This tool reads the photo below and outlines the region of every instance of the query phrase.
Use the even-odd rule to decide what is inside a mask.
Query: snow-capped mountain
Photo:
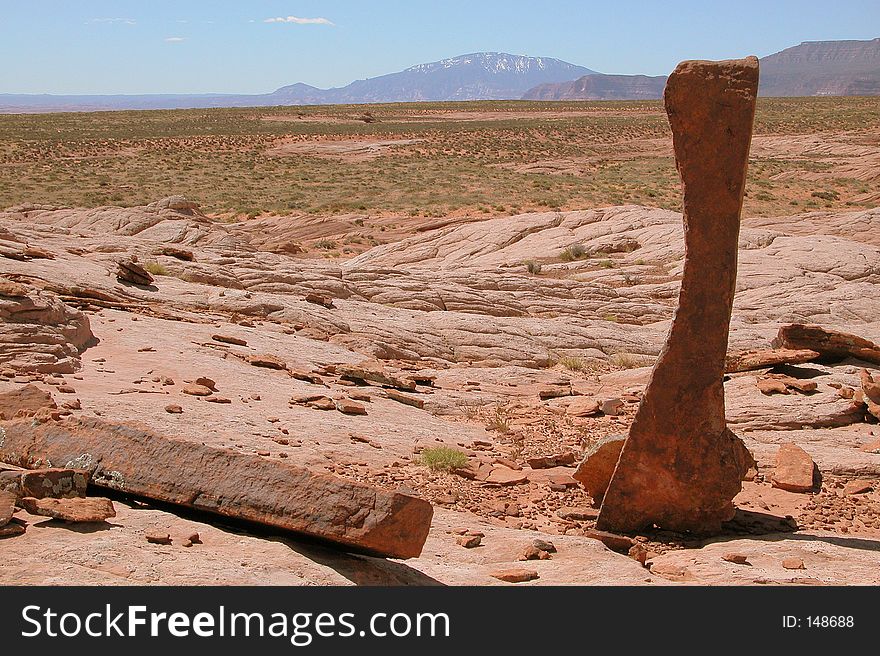
[[[417,65],[398,72],[354,82],[344,87],[326,90],[322,94],[324,103],[361,103],[427,101],[518,99],[529,89],[540,84],[566,81],[594,72],[588,69],[556,59],[543,57],[531,57],[501,53],[474,53],[433,62]],[[310,104],[315,93],[303,94],[304,104]],[[289,87],[284,87],[275,93],[288,93]]]

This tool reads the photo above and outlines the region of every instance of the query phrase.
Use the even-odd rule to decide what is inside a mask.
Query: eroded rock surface
[[[328,222],[354,226],[355,217],[267,217],[234,223],[202,215],[193,202],[176,197],[138,208],[73,209],[27,206],[0,213],[0,304],[49,306],[61,321],[1,321],[0,332],[19,336],[0,351],[0,394],[35,386],[58,407],[35,411],[29,420],[49,429],[64,415],[127,425],[236,453],[423,497],[436,507],[423,555],[403,564],[309,546],[292,536],[244,535],[206,519],[184,519],[168,511],[116,502],[117,516],[101,531],[79,533],[20,509],[5,527],[0,582],[75,583],[507,584],[489,576],[490,571],[524,566],[520,559],[535,540],[560,547],[551,559],[528,561],[540,578],[515,585],[590,584],[797,583],[798,576],[836,584],[876,579],[876,553],[853,546],[880,539],[880,434],[859,394],[863,367],[877,380],[877,365],[848,356],[820,357],[810,362],[763,360],[781,326],[798,322],[880,341],[879,209],[744,219],[739,239],[739,268],[730,335],[730,355],[764,351],[724,383],[727,420],[759,461],[735,504],[762,519],[756,526],[734,519],[716,543],[670,544],[669,537],[624,536],[636,556],[612,552],[596,539],[589,506],[594,501],[572,477],[577,460],[605,437],[627,432],[673,318],[685,251],[680,213],[638,206],[527,214],[479,221],[453,217],[423,221],[389,217],[384,243],[353,259],[302,259],[294,242],[321,239]],[[821,486],[808,493],[785,492],[770,485],[780,444],[791,442],[808,451],[822,475]],[[152,287],[120,283],[114,275],[117,259],[133,256],[156,273]],[[814,392],[762,395],[755,382],[770,374],[816,383]],[[441,446],[463,452],[467,467],[435,472],[422,463],[423,450]],[[213,380],[215,390],[200,398],[181,392],[201,379]],[[278,357],[285,369],[249,365],[247,355]],[[785,571],[780,562],[788,556],[802,558],[808,572]],[[791,540],[777,532],[790,514],[800,527]],[[19,485],[22,474],[0,470],[0,488]],[[480,547],[462,549],[457,538],[482,532]],[[747,555],[752,567],[721,560],[733,550]],[[422,403],[407,405],[386,396],[394,388]],[[501,486],[486,481],[495,469],[517,484]],[[374,381],[345,375],[367,368],[385,377]],[[367,415],[339,412],[350,400],[364,405]],[[560,256],[571,246],[583,246],[584,256],[569,261]],[[170,544],[147,543],[147,532],[169,536]],[[844,495],[851,480],[873,491]],[[94,339],[70,338],[87,322]],[[183,545],[197,531],[204,544]],[[330,303],[308,303],[310,293]]]

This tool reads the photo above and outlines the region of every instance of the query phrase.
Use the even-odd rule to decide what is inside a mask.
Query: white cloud
[[[179,37],[173,36],[175,37],[167,37],[163,40],[168,43],[179,43],[184,41],[186,39],[183,37]]]
[[[98,23],[111,24],[116,24],[135,25],[136,23],[135,19],[125,18],[93,18],[86,22],[92,24]]]
[[[265,23],[290,23],[302,25],[312,24],[334,26],[335,24],[329,20],[323,17],[311,18],[304,18],[293,16],[288,16],[286,17],[282,17],[268,18],[263,21]]]

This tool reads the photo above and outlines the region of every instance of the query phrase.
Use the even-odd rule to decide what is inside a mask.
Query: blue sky
[[[203,0],[0,0],[0,93],[178,93],[217,92],[262,93],[299,80],[319,87],[340,86],[354,80],[400,70],[415,64],[476,51],[497,51],[555,57],[607,73],[667,74],[681,59],[734,57],[749,54],[764,56],[805,40],[868,39],[880,37],[880,0],[731,0],[716,3],[709,0],[504,1],[488,0],[363,0],[210,2]]]

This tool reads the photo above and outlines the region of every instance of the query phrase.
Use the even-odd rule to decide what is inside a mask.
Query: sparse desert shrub
[[[640,357],[633,354],[622,352],[613,354],[610,358],[610,362],[615,366],[624,369],[630,369],[639,367],[643,365],[643,361]]]
[[[542,265],[534,260],[528,260],[524,263],[528,272],[535,275],[540,274],[542,269]]]
[[[444,446],[425,448],[419,455],[419,462],[433,471],[449,471],[464,467],[468,464],[468,456],[463,452],[456,449]]]
[[[486,428],[501,433],[509,433],[511,429],[507,412],[502,406],[496,405],[493,413],[487,421]]]
[[[635,286],[641,284],[642,280],[640,276],[636,275],[628,274],[624,274],[624,281],[627,286]]]
[[[335,249],[337,247],[337,243],[333,240],[323,239],[315,243],[315,246],[320,249],[329,250]]]
[[[457,405],[467,419],[473,420],[478,417],[482,404],[479,400],[475,400],[470,398],[463,398],[458,401]]]
[[[840,197],[838,193],[834,191],[815,191],[811,193],[811,197],[820,199],[828,201],[837,201]]]
[[[612,260],[606,259],[605,260],[601,260],[596,264],[602,268],[614,268],[614,264]]]
[[[146,261],[143,266],[150,274],[158,276],[166,276],[170,275],[168,270],[160,263],[157,261]]]
[[[558,359],[558,363],[562,365],[565,368],[571,371],[581,371],[585,368],[584,362],[581,358],[572,356],[563,356]]]
[[[564,249],[560,255],[560,258],[564,261],[568,262],[578,260],[584,257],[586,253],[585,247],[581,244],[572,244]]]

